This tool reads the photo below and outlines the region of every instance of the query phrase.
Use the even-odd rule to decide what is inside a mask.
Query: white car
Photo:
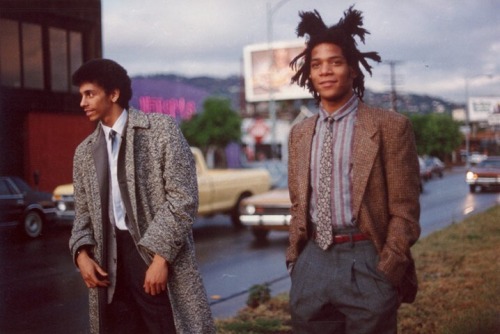
[[[257,240],[265,240],[269,232],[273,230],[280,231],[288,231],[291,219],[290,210],[291,204],[288,189],[275,189],[273,190],[246,198],[241,202],[240,209],[240,220],[242,224],[249,227]]]
[[[470,156],[469,157],[469,162],[472,164],[478,164],[484,160],[488,158],[489,157],[485,154],[481,154],[477,152],[472,152]]]

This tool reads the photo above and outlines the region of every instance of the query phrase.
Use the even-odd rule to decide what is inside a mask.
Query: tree
[[[242,134],[241,129],[241,119],[238,113],[231,109],[230,101],[226,99],[216,98],[211,97],[204,101],[202,112],[194,116],[189,120],[181,123],[181,129],[189,144],[200,148],[207,156],[207,164],[213,168],[213,155],[218,151],[223,151],[228,144],[232,142],[239,142]],[[221,157],[225,162],[225,154],[221,153]]]
[[[443,160],[452,152],[459,147],[462,141],[462,135],[459,129],[459,124],[452,119],[449,115],[432,113],[433,114],[423,115],[419,114],[410,116],[413,126],[415,134],[417,149],[419,155],[427,155],[436,156]]]

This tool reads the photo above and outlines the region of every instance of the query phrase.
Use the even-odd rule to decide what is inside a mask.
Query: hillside
[[[201,110],[202,104],[207,97],[216,96],[230,99],[234,110],[241,110],[244,105],[244,80],[238,76],[231,76],[226,78],[202,77],[187,77],[171,74],[159,74],[150,76],[138,76],[132,78],[134,93],[132,105],[139,108],[144,109],[152,106],[157,109],[161,107],[164,113],[174,113],[177,118],[189,114],[190,110],[181,110],[188,108],[193,108],[197,111]],[[432,96],[400,93],[398,97],[397,108],[400,112],[430,113],[435,112],[451,113],[452,110],[463,106],[455,104],[437,97]],[[389,92],[385,93],[377,93],[366,90],[364,100],[369,104],[389,109],[391,105]],[[143,99],[141,104],[141,97],[149,97],[149,99]]]

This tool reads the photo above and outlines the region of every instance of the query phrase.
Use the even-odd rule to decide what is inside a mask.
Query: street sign
[[[470,134],[471,130],[470,132],[470,126],[460,126],[459,130],[460,130],[461,133],[465,135]]]
[[[500,125],[500,113],[493,113],[488,116],[488,124],[491,125]]]

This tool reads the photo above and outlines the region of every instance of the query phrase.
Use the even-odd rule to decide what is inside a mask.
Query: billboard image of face
[[[300,87],[296,84],[291,84],[291,79],[295,72],[289,65],[292,60],[304,50],[304,43],[291,42],[293,43],[275,43],[271,45],[265,44],[251,45],[246,47],[244,51],[245,71],[245,88],[246,98],[248,102],[252,102],[267,101],[272,99],[277,100],[298,99],[311,98],[311,94],[305,89]]]

